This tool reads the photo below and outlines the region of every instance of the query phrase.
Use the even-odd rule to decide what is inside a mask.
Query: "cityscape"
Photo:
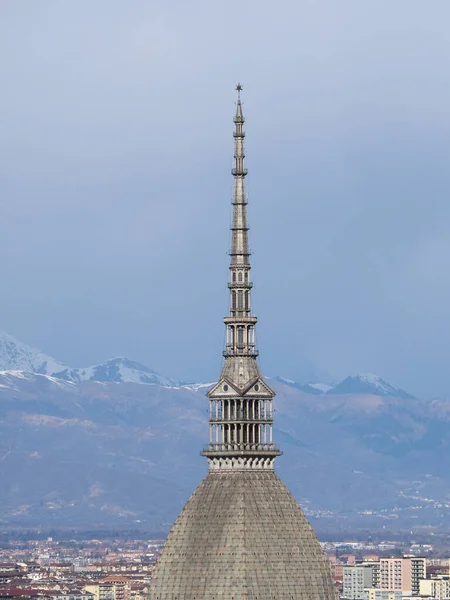
[[[29,598],[36,600],[147,600],[152,573],[165,539],[145,539],[144,534],[138,539],[131,539],[125,536],[114,539],[105,537],[82,539],[79,534],[72,540],[60,534],[58,539],[40,533],[37,539],[31,539],[31,532],[25,536],[17,532],[10,537],[0,531],[0,598]],[[439,539],[431,544],[408,540],[346,541],[339,542],[323,541],[321,545],[329,561],[333,578],[341,598],[371,600],[375,599],[392,600],[417,598],[445,600],[449,595],[450,536],[445,540]]]

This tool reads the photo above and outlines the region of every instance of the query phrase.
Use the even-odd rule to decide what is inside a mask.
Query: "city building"
[[[380,589],[392,591],[401,591],[411,594],[419,594],[419,581],[426,578],[426,559],[415,557],[407,557],[402,558],[380,558]]]
[[[406,600],[405,596],[404,596],[403,592],[399,591],[393,591],[383,590],[376,588],[370,588],[365,590],[364,600]]]
[[[343,573],[344,565],[338,564],[332,564],[331,567],[332,575],[333,579],[338,586],[340,586],[343,582]]]
[[[379,555],[375,554],[365,554],[363,557],[363,561],[366,562],[378,562],[380,558]]]
[[[450,580],[448,576],[443,577],[427,579],[421,579],[419,583],[419,592],[421,596],[425,596],[434,598],[438,600],[450,599]]]
[[[293,497],[274,471],[274,461],[281,453],[272,436],[273,411],[272,404],[274,393],[264,380],[258,366],[255,330],[257,319],[252,312],[251,301],[252,282],[248,239],[247,200],[244,184],[247,171],[244,165],[244,120],[240,95],[241,86],[237,85],[237,106],[234,121],[234,187],[229,279],[230,313],[225,318],[226,337],[223,368],[217,384],[208,392],[209,404],[210,440],[203,452],[208,461],[209,472],[189,500],[173,526],[154,570],[150,588],[150,600],[214,600],[270,600],[334,600],[337,596],[328,561],[309,523]]]
[[[372,569],[372,583],[371,587],[375,588],[379,588],[380,586],[380,564],[379,560],[375,561],[372,561],[364,560],[361,564],[365,566],[370,566]]]
[[[113,584],[104,582],[99,582],[86,585],[82,588],[84,592],[88,592],[93,595],[93,600],[115,600],[114,595],[114,588]]]
[[[71,590],[62,593],[57,596],[57,600],[94,600],[94,595],[86,591],[78,590]]]
[[[343,590],[342,597],[346,599],[353,600],[359,599],[360,600],[364,598],[364,589],[374,587],[374,575],[375,565],[352,565],[352,566],[343,566]]]
[[[103,579],[101,583],[113,585],[113,600],[129,600],[130,594],[130,587],[128,578],[119,576],[112,575]]]

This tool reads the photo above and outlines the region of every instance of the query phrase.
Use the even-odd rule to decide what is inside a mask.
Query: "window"
[[[238,290],[238,311],[243,311],[243,292],[242,290]]]

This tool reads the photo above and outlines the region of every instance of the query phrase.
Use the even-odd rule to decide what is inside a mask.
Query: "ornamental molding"
[[[208,458],[209,468],[210,472],[221,472],[241,470],[274,470],[274,457],[215,457],[213,458]]]

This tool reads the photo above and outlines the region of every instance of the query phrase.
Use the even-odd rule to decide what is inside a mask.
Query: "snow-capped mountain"
[[[314,383],[308,383],[304,384],[279,376],[273,378],[274,380],[309,394],[318,395],[323,393],[332,387],[326,384]]]
[[[0,371],[10,371],[28,373],[36,373],[71,382],[93,381],[106,382],[153,384],[165,387],[179,387],[181,383],[161,375],[148,367],[124,357],[117,357],[100,364],[83,368],[73,368],[59,361],[39,350],[17,340],[10,335],[0,331]],[[346,378],[336,385],[332,386],[318,382],[301,383],[278,376],[272,379],[311,395],[364,394],[396,397],[406,399],[413,399],[414,397],[400,388],[395,387],[376,375],[368,374],[358,374]],[[205,387],[211,384],[192,384],[191,387],[196,386]]]
[[[329,384],[317,382],[312,382],[307,384],[309,387],[314,389],[321,393],[325,393],[329,391],[333,386]]]
[[[116,357],[101,364],[85,368],[67,369],[53,375],[56,377],[70,381],[87,381],[110,382],[127,382],[132,383],[155,384],[167,387],[173,387],[177,385],[177,382],[161,375],[146,366],[123,357]]]
[[[326,395],[355,394],[374,395],[385,397],[393,397],[405,399],[414,399],[415,397],[402,389],[392,385],[377,375],[365,373],[348,377],[334,385],[318,382],[301,383],[278,376],[273,378],[274,380],[306,393],[314,395]]]
[[[330,389],[325,392],[329,395],[346,394],[371,394],[385,397],[387,396],[405,399],[414,399],[414,396],[405,391],[390,384],[380,377],[376,375],[368,373],[354,375],[346,378]]]
[[[49,375],[62,371],[68,368],[67,366],[37,349],[20,342],[10,335],[4,332],[0,332],[0,371],[14,370],[37,373]]]
[[[207,384],[166,387],[142,384],[87,381],[71,382],[41,374],[7,371],[0,374],[0,513],[2,527],[71,527],[78,529],[117,526],[158,532],[175,518],[193,487],[204,474],[205,464],[198,457],[198,450],[208,439]],[[360,394],[316,395],[307,394],[271,379],[270,383],[277,393],[275,439],[286,453],[278,466],[299,502],[304,503],[325,529],[335,522],[339,531],[344,518],[352,529],[382,528],[386,522],[386,513],[396,519],[396,526],[405,530],[424,525],[443,528],[450,525],[450,508],[448,504],[450,445],[450,400],[422,401]],[[329,494],[322,493],[325,478]],[[307,496],[305,490],[305,471],[308,475]]]
[[[36,373],[68,381],[78,382],[83,381],[116,382],[125,382],[151,384],[155,384],[167,387],[177,386],[177,382],[161,375],[146,366],[123,357],[113,358],[101,364],[83,368],[73,368],[57,360],[37,349],[20,342],[7,333],[0,332],[0,371],[14,371],[16,376],[18,372],[29,373]]]

